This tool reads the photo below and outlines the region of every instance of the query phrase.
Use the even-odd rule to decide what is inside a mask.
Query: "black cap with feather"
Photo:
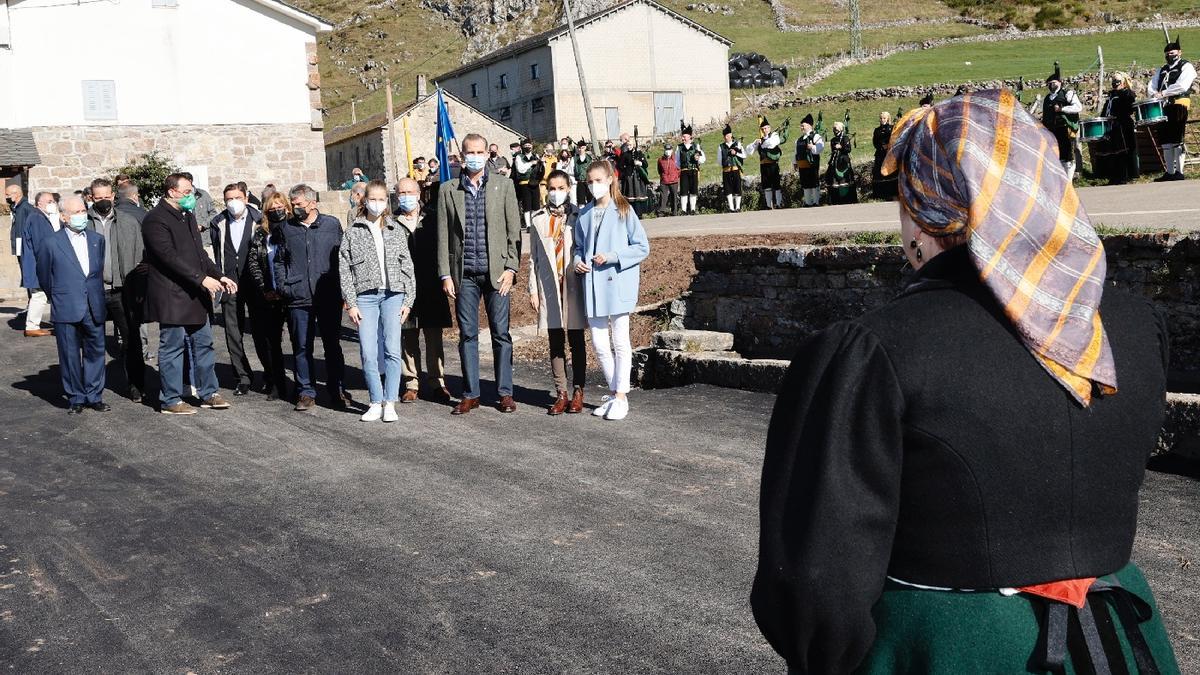
[[[1054,66],[1054,73],[1046,78],[1046,82],[1047,84],[1053,81],[1064,82],[1061,73],[1060,62],[1055,61]]]
[[[1177,33],[1175,40],[1167,43],[1164,47],[1164,53],[1169,51],[1176,50],[1181,50],[1180,38]]]

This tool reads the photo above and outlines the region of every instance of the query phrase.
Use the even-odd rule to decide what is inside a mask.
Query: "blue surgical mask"
[[[410,213],[416,210],[419,205],[419,198],[415,195],[401,194],[403,195],[399,195],[399,206],[401,211],[405,213]]]
[[[485,168],[488,158],[487,154],[468,154],[465,158],[465,165],[470,173],[474,173],[482,170]]]
[[[86,229],[89,221],[86,213],[81,213],[70,216],[68,225],[74,232],[81,232]]]

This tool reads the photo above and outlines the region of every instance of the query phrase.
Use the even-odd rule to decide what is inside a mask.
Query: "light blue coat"
[[[624,218],[619,217],[615,204],[610,204],[598,229],[592,226],[594,203],[580,209],[574,230],[574,262],[586,261],[593,269],[584,276],[585,304],[588,318],[595,318],[632,313],[637,306],[640,277],[640,263],[649,255],[650,247],[646,233],[636,213],[631,209]],[[605,265],[597,266],[590,261],[598,252],[606,257]]]

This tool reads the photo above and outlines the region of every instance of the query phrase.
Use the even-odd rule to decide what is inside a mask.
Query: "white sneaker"
[[[615,399],[610,402],[610,406],[604,417],[606,420],[615,421],[625,419],[629,412],[630,407],[627,399]]]
[[[383,414],[383,409],[381,404],[377,403],[371,403],[367,411],[361,416],[360,420],[364,422],[371,422],[380,420]]]
[[[383,421],[389,423],[398,421],[399,418],[395,408],[395,403],[390,401],[385,403],[383,410],[383,415],[382,417]]]
[[[592,415],[599,417],[604,417],[610,408],[614,400],[610,395],[606,395],[601,398],[602,403],[593,411]]]

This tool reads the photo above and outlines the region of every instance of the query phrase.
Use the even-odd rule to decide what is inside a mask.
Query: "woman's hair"
[[[613,200],[617,207],[619,215],[623,218],[628,216],[631,206],[627,199],[621,193],[619,184],[615,177],[614,169],[609,161],[601,159],[592,162],[589,166],[587,172],[590,177],[591,172],[598,171],[603,172],[605,176],[614,178],[610,185],[610,198]]]
[[[560,179],[566,182],[569,187],[570,180],[568,174],[564,171],[556,169],[552,171],[547,175],[546,180],[547,185],[549,185],[550,181],[556,179]]]
[[[371,221],[372,219],[367,209],[367,204],[371,191],[375,189],[382,190],[386,199],[388,195],[388,186],[382,179],[373,179],[366,184],[366,186],[363,199],[356,212],[356,216],[364,217]]]
[[[283,208],[287,214],[288,218],[292,218],[292,210],[290,202],[284,194],[276,191],[269,194],[263,199],[261,215],[260,226],[266,234],[270,232],[270,223],[268,215],[269,211],[274,210],[277,206]]]

